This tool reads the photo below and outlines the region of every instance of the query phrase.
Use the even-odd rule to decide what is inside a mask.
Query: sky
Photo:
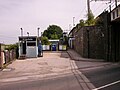
[[[57,25],[61,27],[64,31],[69,31],[73,26],[73,17],[75,17],[74,19],[74,23],[76,24],[78,23],[80,19],[86,19],[87,7],[87,0],[0,0],[0,43],[8,44],[12,44],[18,42],[18,36],[20,36],[20,28],[23,28],[24,34],[26,36],[28,31],[32,36],[37,36],[37,30],[38,26],[40,28],[40,32],[42,32],[47,29],[48,26],[49,28],[49,25]],[[104,2],[97,2],[91,1],[93,2],[90,2],[91,9],[96,18],[99,14],[109,5]]]

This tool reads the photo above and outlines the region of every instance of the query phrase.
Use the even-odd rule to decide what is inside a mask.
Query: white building
[[[38,55],[38,41],[37,36],[22,36],[20,37],[19,38],[19,58],[23,58],[28,57],[28,58],[33,57],[37,57]]]

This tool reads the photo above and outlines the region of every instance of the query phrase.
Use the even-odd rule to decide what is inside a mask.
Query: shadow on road
[[[61,51],[61,53],[60,57],[63,58],[70,58],[70,57],[66,51]]]

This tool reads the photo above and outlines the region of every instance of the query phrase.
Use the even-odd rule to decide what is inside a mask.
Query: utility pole
[[[90,22],[89,21],[91,16],[90,13],[91,13],[90,8],[90,0],[87,0],[87,10],[88,8],[87,19],[88,20],[87,24],[90,25]]]
[[[110,11],[111,13],[111,5],[109,5]],[[111,0],[110,0],[110,4],[111,4]]]
[[[90,0],[87,0],[87,4],[88,12],[88,16],[90,13]]]
[[[115,0],[115,5],[117,8],[117,0]]]

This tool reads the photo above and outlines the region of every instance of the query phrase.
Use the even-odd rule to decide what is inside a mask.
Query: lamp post
[[[27,32],[28,36],[29,38],[29,32]]]
[[[75,17],[73,17],[73,28],[75,25],[74,20],[75,22]]]
[[[39,36],[39,32],[40,28],[38,26],[38,38]]]
[[[21,37],[23,37],[23,29],[21,28],[20,27],[21,31]]]

